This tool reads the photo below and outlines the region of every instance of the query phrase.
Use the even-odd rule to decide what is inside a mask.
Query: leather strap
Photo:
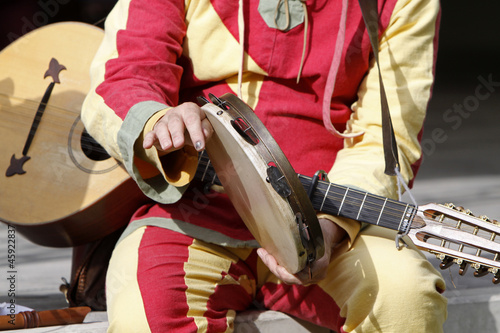
[[[381,101],[382,119],[383,142],[385,162],[385,174],[392,176],[396,175],[396,169],[399,169],[398,149],[390,115],[389,107],[383,82],[379,63],[378,44],[378,9],[376,0],[358,0],[371,43],[379,74],[380,94]]]

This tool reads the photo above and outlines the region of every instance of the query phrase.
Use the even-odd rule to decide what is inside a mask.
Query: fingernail
[[[197,141],[195,144],[195,149],[198,150],[198,151],[202,149],[202,143],[201,141]]]
[[[180,138],[175,137],[177,138],[173,138],[173,144],[175,148],[179,148],[182,144],[182,139]]]

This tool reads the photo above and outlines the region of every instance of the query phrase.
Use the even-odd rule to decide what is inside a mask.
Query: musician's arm
[[[439,4],[437,0],[415,1],[404,0],[397,3],[389,24],[380,39],[379,52],[381,70],[390,108],[393,125],[399,149],[399,157],[401,173],[407,183],[411,183],[420,163],[421,151],[419,140],[434,78],[434,68],[437,49],[437,41],[439,14]],[[354,112],[347,126],[347,132],[365,132],[360,138],[345,140],[344,148],[338,153],[335,163],[328,176],[331,182],[348,186],[390,198],[397,198],[397,178],[384,175],[384,159],[382,141],[381,116],[378,71],[373,60],[369,71],[358,92],[359,99],[352,107]],[[329,219],[345,230],[345,238],[341,249],[349,248],[360,229],[360,222],[320,213],[319,217]]]
[[[407,183],[412,181],[419,166],[422,153],[419,141],[434,79],[434,68],[436,56],[439,14],[439,4],[438,0],[410,1],[404,0],[397,3],[386,31],[381,36],[379,49],[380,65],[391,114],[392,121],[399,151],[400,172]],[[397,178],[384,174],[384,155],[383,151],[378,70],[373,60],[371,67],[359,89],[358,100],[352,107],[354,112],[347,124],[347,132],[364,132],[364,136],[345,140],[344,148],[338,153],[336,161],[329,175],[330,181],[336,183],[363,189],[369,192],[391,198],[397,198]]]
[[[186,29],[184,18],[184,1],[177,0],[161,1],[124,1],[120,0],[108,17],[106,23],[105,37],[96,55],[91,67],[91,88],[82,108],[82,119],[89,133],[115,158],[122,162],[132,176],[147,195],[160,202],[172,202],[180,197],[195,168],[197,154],[187,147],[172,154],[172,158],[176,163],[162,163],[155,149],[146,150],[142,148],[143,133],[151,128],[161,116],[178,103],[178,92],[183,68],[176,63],[182,52],[182,44]],[[143,24],[144,20],[141,16],[147,16],[149,24]]]

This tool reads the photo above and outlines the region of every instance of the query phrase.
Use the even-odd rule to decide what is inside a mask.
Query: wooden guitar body
[[[74,246],[86,243],[108,234],[124,225],[137,205],[132,206],[127,202],[141,200],[142,195],[119,163],[105,154],[99,146],[89,141],[80,118],[81,106],[90,86],[89,72],[90,64],[104,35],[103,30],[83,23],[63,22],[40,28],[15,41],[0,53],[0,130],[2,142],[0,146],[0,221],[13,225],[21,233],[36,244],[58,247]]]

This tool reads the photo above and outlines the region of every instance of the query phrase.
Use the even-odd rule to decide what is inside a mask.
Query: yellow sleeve
[[[381,37],[379,45],[379,55],[381,70],[398,147],[401,173],[407,183],[414,178],[412,167],[421,157],[419,137],[423,124],[434,78],[434,69],[438,28],[437,23],[440,3],[436,0],[407,0],[396,3],[389,25]],[[395,177],[384,175],[384,159],[382,141],[380,99],[378,71],[373,60],[371,67],[358,91],[358,100],[352,105],[353,113],[347,124],[347,132],[365,132],[361,137],[345,140],[343,149],[338,153],[336,161],[329,174],[329,180],[335,183],[363,189],[371,193],[395,199],[397,198],[397,181]]]
[[[318,219],[327,219],[338,225],[341,228],[346,231],[348,244],[348,248],[350,248],[354,241],[361,228],[361,224],[354,220],[326,214],[322,213],[317,214]]]
[[[440,6],[438,0],[405,0],[397,2],[388,26],[379,41],[379,55],[381,71],[388,100],[393,125],[398,146],[400,169],[401,174],[407,183],[414,178],[412,167],[421,157],[419,138],[431,93],[433,81]],[[338,154],[335,162],[328,175],[330,182],[360,189],[375,194],[390,198],[397,199],[397,177],[384,174],[385,165],[382,138],[380,97],[378,71],[373,58],[370,69],[360,87],[358,93],[358,100],[352,106],[353,114],[347,124],[347,132],[364,132],[363,136],[344,140],[344,147]],[[359,222],[332,216],[323,216],[333,221],[346,230],[351,244],[360,229]]]

